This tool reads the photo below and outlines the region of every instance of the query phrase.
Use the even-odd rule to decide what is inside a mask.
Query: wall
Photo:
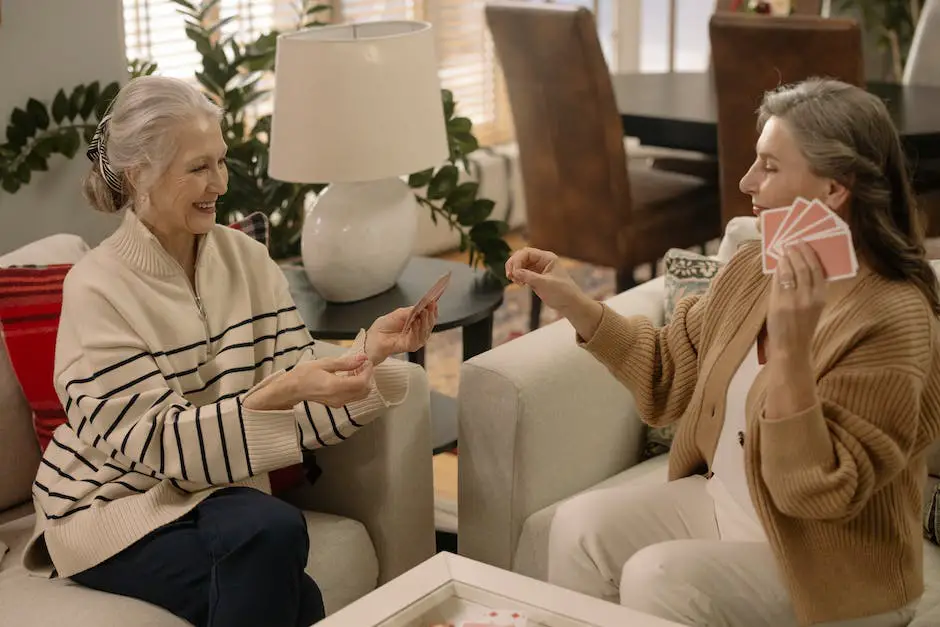
[[[11,112],[17,106],[23,107],[31,96],[49,104],[59,88],[70,90],[77,84],[99,80],[103,84],[125,78],[124,35],[121,0],[1,0],[2,5],[0,28],[0,132],[4,131]],[[72,161],[59,156],[50,160],[50,171],[34,174],[32,182],[13,196],[0,190],[0,215],[4,221],[0,233],[0,254],[47,235],[65,232],[78,234],[94,246],[116,226],[116,218],[93,212],[81,196],[81,181],[90,163],[84,159],[84,147]]]

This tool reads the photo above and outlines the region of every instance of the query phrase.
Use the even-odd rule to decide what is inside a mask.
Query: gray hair
[[[165,171],[176,152],[176,136],[173,131],[179,124],[204,116],[217,121],[221,119],[222,111],[195,87],[179,79],[157,76],[144,76],[130,80],[120,91],[111,106],[110,112],[102,118],[88,154],[93,163],[83,185],[84,196],[95,209],[110,214],[133,204],[136,194],[144,194]],[[129,177],[131,170],[140,174],[133,182]]]

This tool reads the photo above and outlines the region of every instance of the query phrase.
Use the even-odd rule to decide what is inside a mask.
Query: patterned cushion
[[[664,255],[664,323],[668,324],[671,320],[676,305],[683,297],[704,293],[724,263],[713,258],[682,249],[671,249]],[[647,427],[647,436],[643,454],[644,460],[668,452],[679,423],[674,423],[664,427]]]
[[[270,239],[270,235],[269,222],[267,216],[263,213],[259,211],[251,214],[239,220],[228,225],[230,227],[245,233],[254,239],[268,246]]]

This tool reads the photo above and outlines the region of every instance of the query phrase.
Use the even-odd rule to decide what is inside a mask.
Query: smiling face
[[[181,124],[175,131],[177,149],[167,168],[150,189],[149,200],[141,218],[155,233],[169,240],[176,240],[204,234],[210,231],[215,223],[216,200],[227,190],[228,174],[225,163],[226,145],[218,122],[207,116],[199,116],[192,120]]]
[[[757,158],[740,182],[740,190],[751,197],[755,216],[764,210],[789,206],[798,196],[809,200],[819,199],[837,213],[842,214],[848,199],[848,190],[835,180],[818,176],[811,171],[809,162],[800,150],[796,140],[783,119],[770,116],[763,128],[756,146]]]

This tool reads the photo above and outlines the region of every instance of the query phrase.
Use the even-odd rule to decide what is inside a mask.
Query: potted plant
[[[220,19],[215,8],[220,0],[174,0],[186,20],[186,33],[200,55],[203,67],[194,75],[206,94],[224,109],[223,132],[228,145],[229,189],[217,205],[217,221],[227,223],[258,210],[267,213],[271,227],[271,253],[279,259],[298,255],[306,194],[319,193],[327,184],[302,185],[274,180],[267,175],[270,115],[256,115],[255,105],[270,93],[263,83],[274,71],[277,31],[266,33],[246,45],[223,33],[224,26],[233,18]],[[428,209],[435,224],[441,219],[460,234],[460,251],[468,253],[470,265],[486,267],[488,279],[506,283],[504,266],[511,250],[503,238],[509,226],[504,221],[489,219],[495,203],[479,196],[477,182],[459,182],[461,169],[469,171],[468,156],[478,148],[470,119],[457,115],[452,92],[441,90],[450,151],[447,164],[410,175],[408,181],[420,205]],[[9,194],[30,183],[33,172],[47,170],[47,160],[57,153],[71,159],[91,138],[97,123],[120,88],[116,82],[101,88],[98,83],[77,86],[69,93],[59,89],[50,106],[31,97],[24,108],[14,108],[7,129],[7,143],[0,145],[0,187]],[[304,0],[298,5],[297,28],[316,27],[332,7]],[[129,62],[129,73],[134,76],[154,73],[156,65],[148,61]]]

